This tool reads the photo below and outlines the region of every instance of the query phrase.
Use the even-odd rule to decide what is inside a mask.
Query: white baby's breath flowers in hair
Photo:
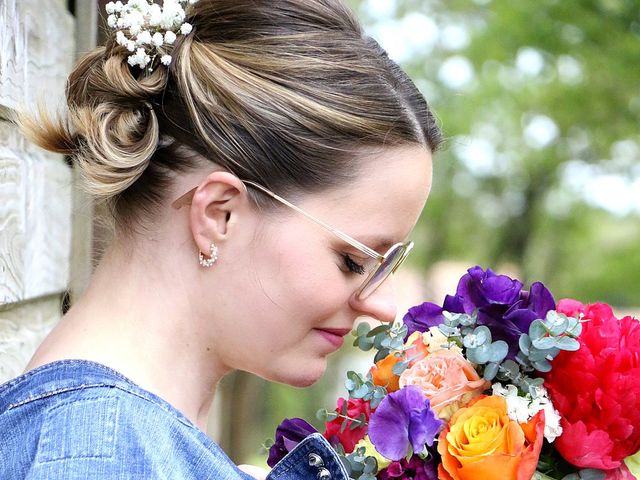
[[[108,26],[116,30],[116,43],[126,48],[132,53],[128,58],[128,63],[132,66],[147,67],[151,70],[154,59],[160,53],[160,63],[168,66],[173,58],[162,49],[166,46],[173,45],[177,38],[178,34],[187,35],[192,32],[193,26],[185,21],[186,15],[184,7],[195,3],[199,0],[164,0],[163,5],[156,4],[151,0],[129,0],[124,4],[120,1],[106,3],[107,21]]]

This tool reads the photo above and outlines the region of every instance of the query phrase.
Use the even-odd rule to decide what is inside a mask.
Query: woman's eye
[[[344,263],[348,271],[362,275],[365,273],[365,267],[362,265],[356,262],[347,254],[343,254]]]

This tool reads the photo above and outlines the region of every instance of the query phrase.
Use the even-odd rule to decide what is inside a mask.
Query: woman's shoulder
[[[177,410],[160,398],[140,388],[118,373],[104,366],[81,360],[69,360],[43,366],[0,386],[0,443],[8,461],[5,466],[35,475],[27,478],[193,478],[246,478],[216,444]]]

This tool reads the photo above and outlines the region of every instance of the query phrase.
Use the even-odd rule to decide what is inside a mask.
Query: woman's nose
[[[363,299],[359,298],[355,292],[350,299],[350,307],[362,315],[372,317],[382,322],[391,322],[395,320],[397,312],[397,307],[395,297],[393,275],[391,275],[373,292],[367,297]]]

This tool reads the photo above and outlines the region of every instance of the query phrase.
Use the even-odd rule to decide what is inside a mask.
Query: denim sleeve
[[[335,451],[321,434],[315,433],[306,438],[300,443],[279,462],[273,467],[266,480],[300,480],[304,479],[331,480],[349,480],[349,476]]]

